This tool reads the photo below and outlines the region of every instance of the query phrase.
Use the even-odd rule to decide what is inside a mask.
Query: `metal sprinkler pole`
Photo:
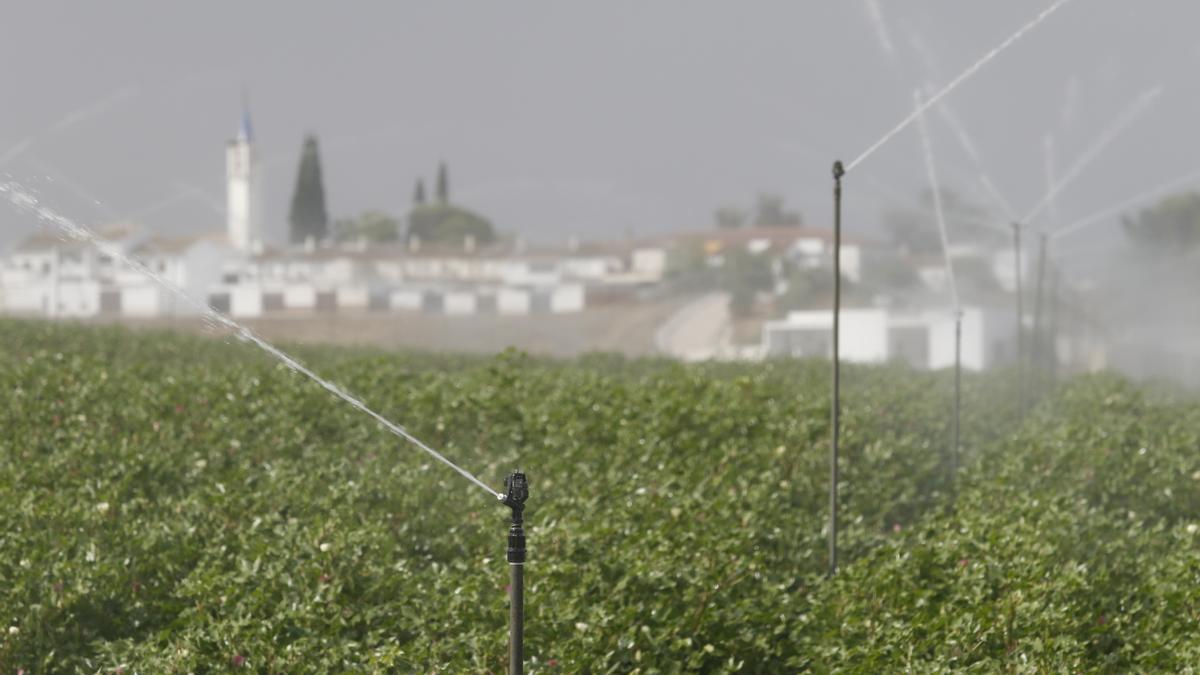
[[[1057,382],[1059,362],[1058,353],[1058,338],[1060,303],[1059,296],[1060,272],[1058,266],[1052,266],[1051,272],[1049,297],[1050,301],[1048,334],[1049,338],[1049,374],[1052,385]]]
[[[1039,237],[1039,247],[1038,268],[1035,295],[1035,303],[1033,320],[1032,373],[1036,376],[1040,374],[1042,366],[1043,344],[1044,339],[1042,314],[1043,310],[1043,293],[1047,248],[1047,235],[1044,231]]]
[[[1024,364],[1025,358],[1023,318],[1022,280],[1020,222],[1012,222],[1014,238],[1014,259],[1016,314],[1016,339],[1017,349],[1016,360],[1019,413],[1023,416],[1025,408],[1024,387]]]
[[[956,311],[955,322],[955,369],[954,400],[953,447],[950,465],[952,482],[955,478],[958,468],[960,452],[960,422],[961,400],[961,356],[962,334],[962,312],[960,308]]]
[[[841,291],[840,272],[841,222],[841,180],[845,173],[842,162],[838,160],[833,163],[834,191],[834,227],[833,260],[834,289],[832,327],[832,390],[831,415],[830,495],[829,552],[829,575],[833,576],[837,570],[838,504],[840,415],[840,362],[839,353],[840,331],[840,297]]]
[[[510,570],[509,674],[521,675],[523,671],[523,570],[526,557],[526,544],[523,526],[523,511],[525,502],[528,498],[528,484],[525,474],[515,470],[505,480],[506,491],[502,502],[512,510],[511,522],[508,534],[507,558]]]

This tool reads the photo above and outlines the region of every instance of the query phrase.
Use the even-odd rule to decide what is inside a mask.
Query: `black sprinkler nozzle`
[[[529,495],[527,478],[523,472],[513,471],[505,480],[506,491],[502,502],[512,510],[512,518],[508,538],[508,544],[507,559],[510,564],[524,564],[526,557],[526,545],[523,527],[523,513],[524,505]]]
[[[845,169],[841,160],[835,160],[832,171],[834,179],[839,179],[843,177],[845,173]]]

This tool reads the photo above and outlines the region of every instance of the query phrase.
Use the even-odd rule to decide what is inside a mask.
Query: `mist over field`
[[[276,0],[193,4],[121,0],[103,3],[16,2],[0,8],[0,60],[6,64],[0,130],[0,672],[722,672],[1191,672],[1200,656],[1200,221],[1198,4],[1112,0],[729,2],[705,0],[337,5]]]

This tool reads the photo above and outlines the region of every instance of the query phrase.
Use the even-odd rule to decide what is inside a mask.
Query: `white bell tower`
[[[261,248],[263,235],[262,228],[261,171],[254,145],[249,110],[244,104],[241,124],[237,136],[228,142],[226,150],[227,180],[227,232],[230,244],[237,250],[249,253],[255,252]]]

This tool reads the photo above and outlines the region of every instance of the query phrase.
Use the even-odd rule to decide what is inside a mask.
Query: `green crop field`
[[[1020,421],[1013,388],[1004,374],[965,379],[962,463],[956,480],[949,474],[950,378],[901,368],[848,368],[844,387],[843,568],[833,580],[825,579],[828,460],[828,363],[810,362],[691,366],[597,356],[570,362],[543,361],[512,353],[492,358],[460,358],[341,349],[301,349],[301,359],[494,486],[514,467],[529,473],[526,655],[530,672],[1077,671],[1186,671],[1200,662],[1200,405],[1106,375],[1060,383]],[[324,390],[241,343],[163,334],[0,321],[0,672],[504,672],[506,661],[507,508]]]

